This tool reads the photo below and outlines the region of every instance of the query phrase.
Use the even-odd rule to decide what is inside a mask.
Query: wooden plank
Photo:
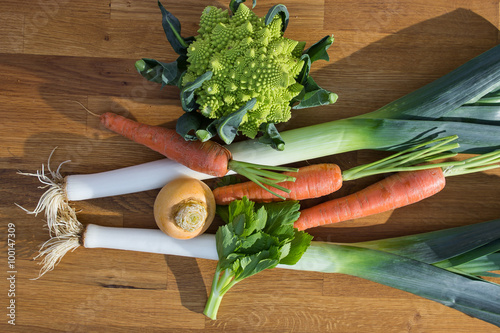
[[[446,24],[448,29],[427,30],[427,32],[437,35],[448,35],[453,34],[453,28],[459,28],[466,21],[469,29],[466,36],[471,36],[475,34],[479,36],[490,33],[493,28],[498,24],[498,2],[493,0],[479,1],[458,0],[452,2],[444,0],[438,0],[431,2],[425,0],[409,1],[375,1],[363,0],[355,2],[326,0],[325,11],[325,16],[331,19],[324,22],[329,25],[335,24],[342,30],[355,30],[364,33],[374,31],[389,33],[394,33],[404,28],[416,26],[421,30],[418,23],[440,17],[446,18],[440,24]],[[481,28],[483,21],[489,22],[492,28],[488,31]],[[412,31],[417,32],[417,28]]]
[[[190,311],[182,307],[177,306],[179,299],[176,291],[119,288],[105,288],[98,286],[83,286],[79,288],[74,288],[72,293],[53,304],[57,309],[59,315],[55,318],[51,315],[55,309],[44,306],[44,302],[54,293],[59,294],[66,291],[68,287],[65,283],[52,283],[45,281],[35,287],[25,286],[24,290],[19,297],[27,297],[31,294],[31,303],[28,308],[31,315],[27,318],[22,318],[26,325],[48,329],[67,331],[96,331],[105,326],[112,330],[139,330],[146,326],[152,329],[161,329],[167,327],[174,329],[203,329],[205,320],[202,315]],[[40,319],[52,317],[49,323]],[[137,302],[144,303],[137,307]]]
[[[89,21],[98,18],[109,18],[109,6],[107,2],[101,1],[84,0],[75,2],[66,0],[40,0],[35,2],[26,0],[19,1],[3,1],[0,4],[0,21],[2,24],[0,31],[4,37],[0,43],[0,53],[10,53],[15,54],[24,53],[24,47],[26,40],[31,40],[39,38],[42,36],[49,37],[46,29],[52,25],[54,20],[61,17],[66,17],[72,19],[83,16]]]
[[[153,21],[155,20],[161,24],[161,13],[157,3],[153,1],[145,3],[141,1],[131,0],[113,0],[110,7],[111,13],[111,19],[116,20],[134,20]],[[163,6],[176,17],[180,20],[182,29],[186,24],[191,25],[194,23],[187,21],[193,18],[199,18],[202,12],[206,6],[215,6],[221,8],[227,8],[226,4],[220,1],[206,1],[186,0],[181,3],[171,2],[162,2]]]
[[[140,1],[120,0],[113,0],[111,3],[111,18],[123,20],[150,20],[155,17],[161,19],[161,15],[156,2],[152,2],[144,4]],[[294,25],[301,25],[306,26],[311,29],[321,29],[324,23],[324,17],[323,10],[325,0],[314,0],[309,2],[307,8],[301,3],[290,2],[286,5],[291,18],[290,22]],[[224,9],[228,9],[228,2],[224,1],[206,1],[188,0],[181,3],[169,2],[163,3],[164,7],[180,20],[182,27],[187,26],[192,27],[192,22],[189,20],[193,17],[198,18],[206,6],[213,6]],[[274,1],[264,0],[258,2],[258,5],[253,9],[257,15],[264,17],[272,6],[276,4]],[[252,7],[251,3],[245,5]]]
[[[86,16],[70,17],[61,15],[55,17],[37,30],[30,34],[25,36],[25,52],[32,54],[59,55],[76,55],[90,57],[110,57],[121,58],[125,57],[139,59],[143,57],[149,57],[172,61],[176,59],[168,45],[161,25],[161,21],[146,24],[142,21],[132,21],[101,19],[90,19]],[[68,35],[68,31],[73,32]]]
[[[2,89],[0,95],[16,96],[32,96],[36,94],[48,99],[55,96],[67,95],[100,95],[136,98],[165,98],[170,97],[178,98],[178,88],[169,86],[161,90],[159,85],[146,81],[135,69],[134,65],[135,59],[120,59],[110,58],[49,56],[0,54],[1,63],[0,68],[5,79],[0,85]]]
[[[24,48],[24,31],[23,27],[25,16],[22,14],[10,11],[0,11],[0,22],[2,22],[0,28],[0,32],[3,37],[0,41],[0,53],[22,53]]]
[[[69,16],[62,12],[57,14],[43,25],[32,29],[26,27],[27,34],[24,39],[25,53],[51,55],[72,55],[76,54],[89,57],[132,57],[138,59],[145,57],[166,61],[175,61],[176,55],[168,44],[161,25],[161,15],[152,13],[151,4],[145,7],[146,13],[139,12],[138,17],[135,17],[135,12],[125,15],[123,10],[136,7],[128,7],[128,3],[112,5],[112,13],[117,12],[117,16],[111,15],[112,19],[88,17],[85,13],[79,16]],[[303,31],[305,26],[312,29],[321,29],[323,25],[323,15],[315,8],[322,8],[323,0],[316,0],[308,10],[303,7],[295,7],[299,13],[287,33],[293,36],[295,31]],[[197,35],[199,16],[205,5],[201,6],[198,1],[196,5],[190,6],[184,4],[172,6],[171,11],[178,17],[182,24],[182,32],[185,37]],[[263,17],[271,6],[263,7],[265,11],[257,13]],[[152,17],[148,20],[144,20],[144,15]],[[87,24],[90,20],[95,23],[91,25]],[[196,17],[195,21],[187,18]],[[305,34],[303,39],[308,40]],[[65,33],[72,30],[71,34]]]
[[[350,327],[352,323],[356,322],[362,331],[368,331],[371,325],[375,332],[383,332],[418,331],[423,330],[427,327],[436,332],[456,331],[461,332],[491,332],[492,326],[476,319],[471,319],[459,312],[440,304],[423,299],[411,294],[368,281],[359,278],[335,274],[325,275],[325,294],[335,301],[336,305],[344,309],[344,315],[343,322]],[[390,324],[381,325],[380,318],[387,318]],[[360,320],[350,320],[346,317],[360,315]],[[378,306],[383,299],[384,308]],[[357,304],[357,309],[351,308],[353,303]],[[391,312],[399,314],[391,317]],[[324,302],[328,302],[326,296]],[[444,316],[449,319],[443,320]]]

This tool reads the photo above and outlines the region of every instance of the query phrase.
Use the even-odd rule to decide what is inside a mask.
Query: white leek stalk
[[[100,173],[90,174],[68,175],[65,180],[65,186],[66,198],[70,201],[78,201],[145,191],[161,188],[166,184],[172,180],[184,176],[199,179],[201,180],[211,178],[212,176],[192,170],[174,161],[167,159],[163,159],[138,165]]]
[[[103,248],[151,253],[180,256],[214,260],[218,260],[218,256],[216,248],[215,235],[211,234],[203,234],[191,239],[180,240],[170,237],[158,229],[121,228],[113,227],[106,227],[90,224],[85,227],[75,220],[72,221],[73,226],[72,230],[60,235],[57,237],[53,237],[43,245],[37,258],[43,256],[43,260],[40,262],[42,266],[39,277],[54,269],[66,253],[74,250],[81,246],[85,248]],[[279,265],[278,267],[292,269],[300,269],[300,266]]]
[[[184,240],[174,238],[167,235],[159,229],[146,229],[106,227],[91,224],[86,227],[82,237],[84,248],[103,248],[134,251],[190,257],[214,260],[218,260],[218,257],[215,242],[215,235],[206,233],[190,239]]]

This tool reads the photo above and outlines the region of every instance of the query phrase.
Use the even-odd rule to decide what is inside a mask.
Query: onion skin
[[[154,214],[155,220],[159,228],[166,234],[174,238],[181,239],[189,239],[197,236],[205,232],[211,224],[215,216],[215,210],[216,206],[214,197],[212,192],[208,186],[200,180],[192,178],[182,177],[174,180],[165,185],[161,190],[157,196],[154,205]],[[187,202],[193,204],[193,201],[199,203],[206,211],[206,218],[200,226],[193,230],[188,231],[178,226],[174,216],[180,211],[180,207],[185,207]]]

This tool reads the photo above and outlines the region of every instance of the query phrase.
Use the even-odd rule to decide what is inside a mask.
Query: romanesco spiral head
[[[206,34],[210,34],[214,27],[219,23],[227,23],[229,20],[229,14],[227,10],[222,10],[213,6],[207,6],[204,10],[201,16],[200,21],[200,27],[198,31],[200,35]]]
[[[290,101],[301,92],[303,87],[295,80],[304,65],[300,57],[305,44],[283,37],[281,19],[277,16],[266,26],[264,20],[253,13],[245,4],[241,3],[233,17],[226,12],[209,5],[203,12],[200,22],[199,34],[188,48],[188,68],[183,80],[183,85],[193,81],[198,76],[208,71],[213,71],[212,79],[206,81],[196,90],[197,102],[200,106],[200,112],[209,118],[216,119],[236,111],[252,98],[256,98],[257,102],[252,110],[248,111],[239,128],[243,134],[253,138],[258,132],[260,124],[268,122],[280,123],[290,119]]]

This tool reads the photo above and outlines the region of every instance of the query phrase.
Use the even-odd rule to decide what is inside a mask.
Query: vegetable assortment
[[[279,152],[257,139],[233,143],[226,147],[234,160],[253,164],[274,165],[287,164],[355,150],[368,149],[391,151],[402,151],[432,138],[457,135],[459,145],[453,151],[459,153],[487,153],[496,150],[500,145],[500,127],[498,123],[499,107],[500,57],[500,46],[496,46],[435,81],[375,111],[363,115],[281,132],[279,137],[287,142],[287,149]],[[67,215],[70,210],[69,202],[131,193],[160,188],[170,181],[182,175],[202,179],[210,178],[205,174],[198,173],[171,160],[165,159],[125,168],[94,174],[62,176],[58,169],[47,174],[42,171],[35,174],[25,173],[39,178],[42,183],[47,184],[49,188],[33,211],[27,211],[33,214],[44,212],[49,225],[58,227],[57,219],[60,214]]]
[[[182,38],[178,20],[159,3],[164,31],[179,59],[169,64],[146,58],[136,61],[136,68],[146,79],[165,85],[176,85],[181,89],[180,97],[185,114],[178,119],[176,130],[141,124],[109,112],[100,117],[105,127],[165,155],[168,159],[99,174],[62,176],[59,169],[45,168],[33,175],[49,187],[32,214],[44,212],[51,235],[40,251],[42,267],[40,276],[53,269],[65,254],[81,246],[88,248],[109,248],[186,256],[218,260],[204,315],[215,320],[224,295],[237,283],[266,269],[281,268],[353,275],[415,294],[443,304],[500,327],[500,285],[484,280],[484,276],[499,276],[491,271],[500,269],[500,220],[418,235],[349,244],[318,242],[303,230],[321,225],[349,220],[401,207],[429,197],[445,188],[445,177],[483,171],[500,166],[500,129],[498,122],[500,99],[500,45],[494,48],[439,79],[375,111],[359,116],[278,133],[274,124],[289,120],[292,110],[334,103],[338,96],[318,86],[309,74],[311,64],[318,59],[329,60],[327,50],[334,41],[329,35],[305,50],[305,43],[283,37],[290,18],[284,5],[273,6],[265,17],[258,17],[240,0],[231,0],[229,12],[210,6],[203,11],[197,37]],[[137,192],[162,187],[154,204],[154,216],[160,230],[112,228],[80,224],[70,201]],[[343,171],[335,164],[319,164],[296,169],[276,166],[359,149],[371,149],[397,152],[387,158]],[[387,172],[393,174],[358,192],[301,210],[299,200],[324,196],[338,190],[345,181]],[[250,181],[216,188],[212,191],[200,179],[225,176],[231,169]],[[214,235],[204,234],[214,219],[216,211],[223,222]],[[445,160],[459,153],[482,154],[463,160]],[[254,139],[232,143],[239,133]],[[229,145],[224,147],[212,140],[217,137]]]

